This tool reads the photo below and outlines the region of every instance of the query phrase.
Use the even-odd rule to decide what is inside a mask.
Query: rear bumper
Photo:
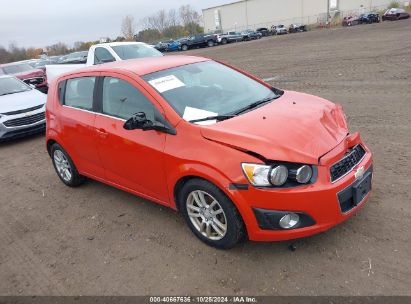
[[[352,187],[357,181],[355,174],[358,168],[363,167],[365,171],[364,175],[372,170],[372,155],[368,148],[361,143],[366,150],[366,154],[360,163],[348,174],[333,184],[330,180],[329,166],[318,166],[318,180],[313,184],[296,188],[282,189],[265,189],[250,187],[246,190],[231,191],[234,200],[241,209],[241,213],[246,224],[248,235],[250,240],[259,241],[276,241],[293,239],[305,237],[325,231],[349,218],[361,208],[367,200],[371,192],[368,192],[356,205],[352,199]],[[275,213],[282,212],[292,212],[304,215],[305,219],[305,225],[300,225],[293,229],[283,229],[274,226],[280,217]],[[256,210],[261,212],[257,215]]]

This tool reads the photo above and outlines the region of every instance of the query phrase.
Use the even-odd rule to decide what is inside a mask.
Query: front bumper
[[[43,107],[41,109],[27,113],[25,113],[14,115],[9,115],[0,117],[0,141],[3,141],[22,137],[42,132],[44,132],[46,124],[45,117],[45,112]]]
[[[318,177],[316,182],[310,185],[284,189],[277,189],[257,188],[249,186],[247,190],[231,190],[230,194],[239,207],[241,213],[247,228],[248,235],[250,240],[261,241],[276,241],[293,239],[305,237],[327,230],[336,225],[342,222],[354,214],[364,204],[370,195],[370,191],[354,203],[351,188],[357,181],[361,179],[356,173],[359,167],[365,172],[364,177],[368,172],[372,172],[372,155],[370,150],[362,143],[358,136],[358,142],[365,148],[366,153],[362,160],[344,177],[333,183],[330,180],[330,165],[335,161],[335,157],[326,164],[320,164],[318,167]],[[267,213],[279,211],[293,212],[305,215],[313,221],[300,228],[290,229],[276,229],[267,225],[270,221],[268,216],[265,223],[256,214],[256,210]],[[337,156],[341,158],[342,154]]]

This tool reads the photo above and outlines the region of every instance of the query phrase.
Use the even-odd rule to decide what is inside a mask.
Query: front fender
[[[251,208],[245,200],[243,200],[239,191],[243,190],[234,190],[229,188],[229,185],[234,182],[222,172],[214,168],[204,164],[198,163],[184,163],[177,167],[177,169],[173,172],[168,171],[168,186],[170,202],[170,207],[178,211],[178,208],[175,196],[175,188],[180,181],[187,178],[200,178],[209,181],[215,185],[228,196],[239,212],[248,230],[250,223],[249,219],[253,216]]]

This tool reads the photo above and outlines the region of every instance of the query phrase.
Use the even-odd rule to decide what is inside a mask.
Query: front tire
[[[79,186],[85,182],[86,178],[78,173],[78,171],[73,162],[67,153],[59,144],[55,143],[51,148],[51,154],[53,165],[57,174],[61,180],[64,184],[70,187],[75,187]]]
[[[213,47],[214,45],[214,41],[210,40],[207,42],[208,47]]]
[[[187,51],[188,50],[188,46],[186,45],[182,45],[181,47],[182,51]]]
[[[187,223],[191,230],[200,240],[209,245],[221,249],[228,249],[233,247],[245,237],[245,225],[237,209],[230,199],[217,187],[213,184],[204,180],[198,179],[192,179],[185,184],[181,190],[178,199],[180,209]]]

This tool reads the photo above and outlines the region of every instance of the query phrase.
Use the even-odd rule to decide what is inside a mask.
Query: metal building
[[[376,10],[382,10],[388,6],[391,0],[285,0],[242,0],[222,5],[203,9],[203,13],[204,27],[206,32],[222,31],[224,32],[232,30],[239,31],[251,28],[255,29],[259,27],[269,27],[273,25],[283,24],[287,26],[292,23],[300,23],[309,24],[321,22],[326,22],[328,7],[329,5],[331,14],[337,11],[343,13],[361,13]],[[400,0],[401,3],[406,1]]]

